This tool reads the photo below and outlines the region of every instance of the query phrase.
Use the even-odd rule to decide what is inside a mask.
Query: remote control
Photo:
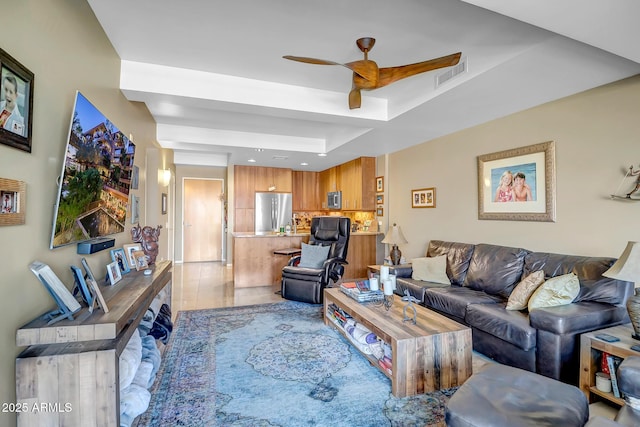
[[[620,341],[620,338],[618,338],[612,335],[606,334],[596,334],[595,337],[604,341],[609,342],[615,342]]]
[[[633,350],[640,352],[640,345],[636,344],[637,345],[632,345],[630,348]]]

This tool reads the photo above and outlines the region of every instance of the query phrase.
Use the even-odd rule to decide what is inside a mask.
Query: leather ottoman
[[[582,427],[589,419],[589,409],[587,400],[583,392],[576,387],[527,371],[503,365],[491,364],[471,376],[452,396],[446,408],[446,424],[450,427],[522,427],[526,426],[535,427],[547,426]]]

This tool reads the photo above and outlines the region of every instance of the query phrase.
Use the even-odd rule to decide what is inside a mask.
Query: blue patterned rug
[[[420,426],[443,425],[445,404],[455,389],[446,390],[402,399],[396,398],[390,393],[390,380],[374,367],[334,329],[323,324],[321,306],[287,301],[278,303],[240,307],[179,312],[172,335],[163,355],[163,362],[152,390],[152,398],[148,411],[136,421],[137,426],[328,426]]]

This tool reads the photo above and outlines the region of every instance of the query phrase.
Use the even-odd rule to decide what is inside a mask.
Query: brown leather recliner
[[[331,280],[336,281],[342,277],[346,261],[351,226],[349,217],[322,216],[312,218],[309,244],[331,246],[327,259],[320,268],[298,267],[300,256],[292,257],[287,265],[282,269],[281,290],[282,296],[287,299],[315,304],[323,303],[323,289],[329,285]]]

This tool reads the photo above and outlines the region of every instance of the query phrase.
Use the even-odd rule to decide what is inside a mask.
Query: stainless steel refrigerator
[[[290,193],[255,192],[255,233],[278,232],[280,227],[284,227],[292,221],[292,195]]]

